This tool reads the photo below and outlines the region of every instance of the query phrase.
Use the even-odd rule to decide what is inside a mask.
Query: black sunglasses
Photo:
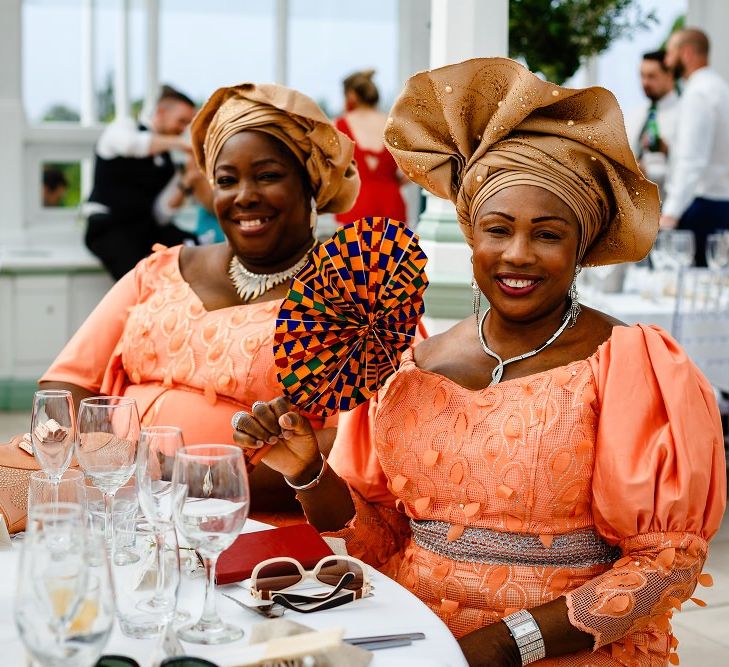
[[[160,663],[160,667],[219,667],[206,659],[184,656],[177,657],[171,657],[164,660]],[[138,663],[132,658],[126,656],[114,655],[107,655],[99,658],[94,667],[140,667]]]

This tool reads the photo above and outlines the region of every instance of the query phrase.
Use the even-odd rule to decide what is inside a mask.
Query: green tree
[[[80,116],[79,112],[63,104],[54,104],[45,112],[42,118],[42,121],[47,122],[77,122],[80,120]]]
[[[633,0],[509,0],[509,48],[511,57],[523,59],[531,70],[542,73],[547,80],[560,84],[574,74],[586,58],[603,53],[615,39],[630,36],[639,30],[649,27],[656,19],[653,10],[646,12]]]

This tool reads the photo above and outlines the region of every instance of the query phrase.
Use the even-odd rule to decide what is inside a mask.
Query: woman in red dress
[[[403,179],[392,156],[384,147],[383,137],[387,116],[377,109],[380,94],[372,79],[374,69],[351,74],[343,81],[346,113],[334,122],[336,127],[355,142],[355,159],[361,179],[361,186],[357,200],[351,210],[335,215],[337,222],[344,224],[368,216],[383,216],[406,222],[406,208],[400,189]]]

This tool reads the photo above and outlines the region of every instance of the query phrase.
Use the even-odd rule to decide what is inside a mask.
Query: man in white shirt
[[[659,50],[644,54],[640,66],[640,74],[641,84],[648,101],[626,117],[626,127],[632,148],[646,177],[658,184],[663,196],[664,184],[668,167],[668,158],[677,130],[679,96],[675,90],[674,74],[664,65],[665,51]]]
[[[670,158],[667,185],[668,196],[663,205],[660,227],[692,229],[696,236],[696,266],[705,266],[705,247],[707,235],[719,229],[729,229],[729,86],[718,73],[708,67],[709,41],[705,33],[696,29],[685,29],[671,35],[666,50],[666,65],[686,81],[680,100],[677,138]]]
[[[191,98],[168,86],[164,85],[149,127],[127,118],[118,120],[110,124],[101,135],[96,147],[94,186],[83,211],[87,218],[86,245],[102,262],[115,279],[119,279],[148,254],[155,242],[170,246],[196,241],[194,236],[176,227],[172,222],[171,189],[184,187],[177,174],[169,151],[178,150],[190,153],[189,143],[181,136],[194,116],[195,106]]]

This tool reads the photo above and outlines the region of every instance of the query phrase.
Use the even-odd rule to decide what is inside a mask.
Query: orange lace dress
[[[351,489],[357,512],[349,526],[334,535],[345,538],[349,552],[381,568],[423,600],[459,637],[517,610],[536,606],[565,595],[572,624],[595,637],[594,651],[539,661],[538,665],[597,667],[621,665],[664,666],[677,642],[670,633],[670,614],[691,596],[698,581],[711,582],[702,572],[709,540],[718,529],[726,499],[723,441],[716,401],[711,387],[672,339],[656,327],[615,327],[610,339],[588,359],[477,391],[468,390],[440,375],[417,369],[410,351],[370,412],[341,419],[331,463],[340,474],[359,480]],[[370,423],[375,447],[362,441]]]
[[[268,401],[282,394],[277,381],[272,348],[276,317],[281,301],[277,300],[208,311],[179,271],[180,246],[155,252],[117,282],[76,333],[40,380],[73,383],[95,393],[135,397],[142,425],[175,425],[181,427],[187,444],[202,443],[233,444],[230,418],[237,410],[249,410],[255,400]],[[259,511],[256,517],[276,523],[301,522],[304,516],[261,515]]]

